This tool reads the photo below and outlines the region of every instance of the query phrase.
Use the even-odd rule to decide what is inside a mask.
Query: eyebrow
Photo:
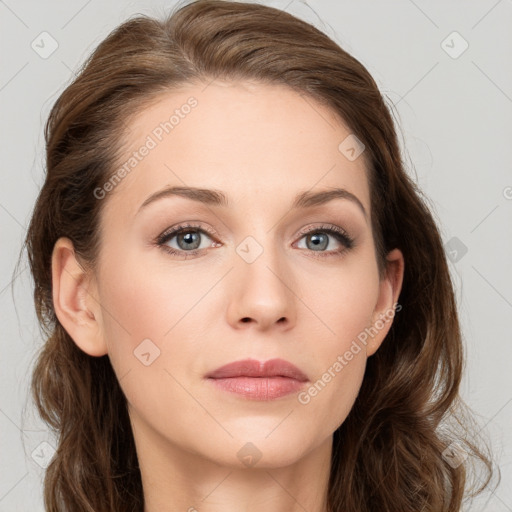
[[[229,202],[227,196],[219,190],[180,186],[167,187],[152,194],[143,202],[139,209],[139,212],[150,204],[161,199],[174,196],[179,196],[208,205],[214,206],[229,207]],[[361,201],[353,194],[347,190],[342,188],[330,188],[324,190],[313,192],[308,190],[299,193],[295,198],[292,204],[292,209],[305,208],[326,204],[334,199],[345,199],[350,201],[357,205],[367,219],[367,212]]]

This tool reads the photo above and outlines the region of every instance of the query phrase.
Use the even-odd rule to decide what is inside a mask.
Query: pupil
[[[178,242],[183,241],[187,244],[196,244],[192,247],[189,245],[184,248],[190,248],[194,249],[198,247],[199,235],[198,233],[194,232],[188,232],[186,233],[178,236]]]
[[[318,248],[325,249],[329,243],[325,234],[320,234],[316,233],[318,234],[313,234],[310,239],[313,243],[314,244],[313,248]],[[319,237],[323,237],[323,243],[319,238]],[[312,247],[307,247],[310,248]]]

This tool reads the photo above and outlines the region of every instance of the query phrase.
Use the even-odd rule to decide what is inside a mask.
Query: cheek
[[[186,381],[185,370],[194,366],[200,347],[196,340],[200,338],[199,332],[194,332],[194,318],[201,309],[196,302],[207,293],[212,283],[194,277],[190,272],[177,272],[168,268],[149,267],[127,258],[118,262],[114,258],[103,262],[101,273],[100,299],[103,306],[103,329],[107,340],[109,357],[122,389],[132,409],[147,418],[164,418],[168,421],[175,400],[191,401],[178,383]]]
[[[303,292],[301,298],[306,307],[302,315],[298,315],[299,332],[302,328],[310,331],[313,325],[323,343],[317,344],[329,353],[346,350],[352,339],[371,324],[373,313],[379,298],[380,285],[376,262],[369,257],[361,258],[347,264],[341,263],[338,269],[332,269],[315,273],[303,271],[300,275],[300,288]]]
[[[211,269],[201,274],[189,267],[148,265],[134,259],[125,258],[117,263],[115,258],[103,262],[100,295],[105,311],[103,328],[108,344],[109,358],[125,396],[134,411],[151,423],[160,417],[162,432],[171,427],[172,411],[181,410],[181,404],[193,410],[193,414],[185,415],[181,420],[187,429],[192,429],[194,418],[209,419],[203,418],[204,412],[200,407],[194,408],[194,402],[183,387],[196,394],[195,386],[200,384],[198,364],[203,361],[208,338],[210,322],[199,321],[209,314],[210,307],[216,296],[209,292],[218,277],[212,274]]]
[[[204,279],[197,276],[192,267],[179,269],[162,266],[162,268],[126,258],[122,260],[112,259],[103,263],[100,281],[100,299],[104,308],[104,329],[114,357],[132,353],[144,339],[151,339],[160,349],[179,331],[182,320],[195,314],[194,307],[208,291],[215,279],[213,275],[207,275]]]
[[[329,435],[337,429],[345,420],[353,406],[359,392],[364,376],[366,364],[366,357],[362,351],[352,357],[351,362],[343,361],[342,355],[338,361],[335,357],[324,370],[315,376],[310,385],[297,395],[297,406],[311,423],[311,428],[316,428],[323,433],[319,438]]]
[[[355,401],[361,386],[366,366],[366,350],[365,337],[371,324],[373,311],[378,299],[379,283],[377,268],[369,258],[366,265],[360,260],[361,265],[343,269],[336,273],[332,272],[327,277],[318,275],[313,279],[304,278],[303,285],[312,292],[303,295],[302,299],[309,308],[304,310],[302,318],[298,317],[298,331],[309,332],[311,342],[304,347],[316,372],[311,380],[311,385],[298,395],[298,402],[307,412],[308,417],[315,418],[315,423],[323,426],[326,432],[333,432],[347,417]]]
[[[331,434],[343,423],[350,412],[359,392],[364,376],[367,358],[365,345],[360,341],[371,318],[373,296],[363,293],[357,296],[338,294],[335,301],[324,301],[323,318],[335,334],[324,329],[321,337],[312,335],[311,339],[315,341],[305,348],[313,367],[317,369],[311,377],[311,384],[297,396],[298,407],[303,409],[304,415],[312,421],[311,427],[320,429],[318,437]]]

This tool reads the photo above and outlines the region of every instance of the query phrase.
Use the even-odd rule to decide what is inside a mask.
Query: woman
[[[458,392],[463,364],[461,334],[451,281],[438,229],[418,189],[404,171],[392,118],[372,77],[361,64],[315,28],[282,11],[260,5],[210,0],[185,5],[164,22],[140,16],[123,24],[99,45],[75,80],[56,101],[46,126],[47,176],[33,213],[26,241],[34,281],[37,316],[49,335],[33,373],[33,394],[41,416],[58,433],[59,447],[44,479],[47,510],[93,511],[256,510],[360,511],[460,511],[470,461],[483,462],[490,478],[491,463],[460,427],[465,409]]]

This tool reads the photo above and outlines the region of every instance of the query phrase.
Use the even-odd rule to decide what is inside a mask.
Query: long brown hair
[[[488,485],[494,470],[488,456],[471,439],[473,416],[458,394],[463,366],[463,347],[452,282],[438,228],[425,198],[405,171],[390,110],[365,67],[319,30],[283,11],[259,4],[212,0],[201,0],[182,6],[163,22],[143,15],[124,22],[100,44],[53,106],[46,125],[46,178],[34,208],[25,243],[35,285],[34,297],[37,314],[46,338],[32,374],[32,394],[41,417],[58,435],[58,450],[46,472],[43,488],[47,511],[142,511],[144,500],[139,467],[125,399],[107,356],[93,358],[80,350],[60,324],[52,307],[51,254],[58,237],[68,237],[84,265],[94,268],[99,249],[99,218],[105,201],[98,201],[94,193],[116,170],[122,150],[118,143],[132,115],[157,94],[191,83],[208,82],[216,78],[282,84],[332,109],[365,145],[366,165],[371,194],[372,225],[379,268],[384,273],[386,253],[398,246],[405,258],[405,273],[399,301],[402,307],[381,347],[368,361],[363,384],[350,414],[334,434],[328,509],[333,512],[457,512],[468,489],[469,462],[480,462],[487,475],[478,492]],[[462,464],[452,464],[453,456],[462,446],[470,456]]]

